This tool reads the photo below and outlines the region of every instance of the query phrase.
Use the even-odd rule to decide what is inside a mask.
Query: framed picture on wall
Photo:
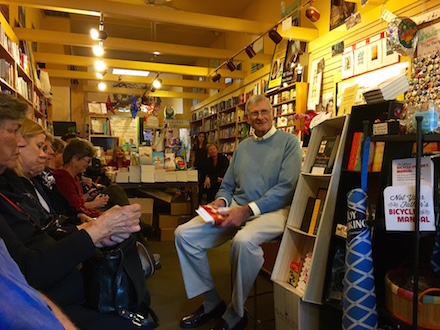
[[[333,5],[333,1],[331,2],[330,25],[330,30],[332,30],[345,23],[346,19],[350,17],[352,14],[356,13],[356,3],[352,2],[347,2],[343,0],[341,0],[341,5],[339,6]]]
[[[341,75],[341,79],[346,79],[353,76],[354,72],[354,54],[351,47],[345,49],[344,53],[342,56],[342,64]]]
[[[373,38],[370,39],[370,41],[367,46],[368,53],[367,54],[367,70],[369,71],[377,69],[381,67],[382,65],[382,44],[380,38],[380,37],[376,40],[372,41]]]
[[[367,71],[367,47],[363,46],[358,47],[356,44],[356,48],[354,52],[354,72],[353,70],[354,75],[358,75],[363,73]]]
[[[382,66],[384,66],[392,64],[399,62],[400,59],[400,55],[396,52],[394,52],[388,44],[386,38],[382,38],[381,40],[382,44]]]

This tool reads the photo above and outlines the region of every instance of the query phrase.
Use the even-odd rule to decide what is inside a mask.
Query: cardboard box
[[[149,172],[147,171],[142,171],[141,174],[141,182],[146,183],[154,183],[155,181],[154,171]]]
[[[146,224],[151,225],[153,224],[153,213],[154,199],[148,198],[129,198],[129,200],[130,204],[134,204],[136,203],[141,205],[141,221]]]
[[[175,228],[181,224],[182,224],[186,222],[192,218],[192,216],[190,215],[175,215],[163,214],[159,214],[159,228]]]
[[[127,171],[117,171],[116,178],[116,183],[128,183],[129,181],[129,172]]]
[[[181,171],[176,171],[177,177],[177,182],[188,182],[188,174],[186,170],[179,170]]]
[[[171,202],[171,215],[191,215],[193,211],[191,207],[191,202]]]
[[[175,228],[160,228],[160,241],[174,241],[174,234]]]
[[[133,183],[137,183],[141,182],[141,167],[139,166],[134,166],[130,165],[129,168],[129,182]]]
[[[166,174],[166,182],[177,182],[177,175],[175,171],[167,171]]]

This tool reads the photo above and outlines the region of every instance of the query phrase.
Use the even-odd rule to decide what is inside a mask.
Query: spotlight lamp
[[[155,92],[156,88],[153,86],[151,86],[150,90],[153,94]]]
[[[221,78],[221,77],[220,73],[216,72],[216,74],[212,77],[212,81],[215,82],[219,81]]]
[[[227,60],[226,65],[231,72],[235,71],[236,69],[236,67],[233,62],[232,59],[228,61]]]
[[[107,87],[105,83],[101,81],[100,81],[98,85],[98,89],[101,91],[104,91],[106,88]]]
[[[159,78],[158,78],[154,80],[152,84],[155,89],[157,89],[161,88],[162,84],[162,80]]]
[[[105,75],[106,75],[107,71],[106,70],[103,72],[96,72],[96,75],[98,79],[102,80]]]
[[[279,44],[282,40],[283,39],[281,35],[277,32],[276,27],[274,29],[270,30],[268,34],[270,38],[275,44]]]
[[[253,58],[256,54],[255,50],[253,49],[253,45],[251,44],[247,46],[246,45],[245,51],[248,56],[250,59]]]
[[[310,1],[310,6],[307,8],[305,13],[307,18],[311,21],[313,22],[317,22],[319,20],[320,16],[320,14],[318,10],[314,7],[312,5],[313,0]],[[336,2],[338,2],[337,0]]]
[[[105,71],[106,67],[106,66],[103,60],[100,59],[95,62],[95,68],[98,72],[102,72]]]
[[[106,31],[103,30],[103,25],[101,31],[101,26],[100,25],[100,30],[92,29],[91,28],[90,35],[93,40],[98,40],[102,41],[107,39],[108,35]]]
[[[93,52],[96,56],[100,57],[104,54],[104,50],[101,44],[101,40],[100,43],[100,45],[95,45],[93,48]]]

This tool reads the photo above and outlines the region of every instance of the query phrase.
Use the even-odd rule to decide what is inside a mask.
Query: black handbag
[[[159,325],[159,321],[156,315],[150,306],[150,297],[146,285],[146,280],[139,256],[135,237],[131,236],[128,239],[114,247],[101,249],[94,256],[83,263],[83,271],[85,286],[85,293],[88,306],[102,313],[116,312],[121,316],[132,321],[139,326],[145,326],[152,329]],[[151,315],[152,321],[148,320],[148,315]],[[137,314],[138,311],[144,314]]]

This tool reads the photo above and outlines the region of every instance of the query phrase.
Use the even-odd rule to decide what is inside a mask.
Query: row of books
[[[291,263],[288,277],[287,282],[294,287],[301,291],[304,291],[308,281],[308,277],[310,270],[312,258],[312,252],[308,252],[299,262],[294,260]]]
[[[319,188],[316,197],[309,197],[306,206],[300,230],[311,235],[316,235],[318,230],[325,201],[327,190],[326,188]]]
[[[292,114],[295,113],[295,102],[290,102],[292,103],[286,103],[279,106],[274,106],[273,109],[273,113],[274,117],[282,115]]]
[[[11,86],[13,86],[13,81],[14,73],[13,66],[8,62],[4,59],[0,59],[0,77],[7,83]]]
[[[231,126],[231,127],[220,129],[220,138],[226,139],[227,138],[235,137],[235,126]]]
[[[361,132],[354,132],[353,135],[347,168],[347,170],[354,171],[361,171],[361,163],[362,159],[361,155],[362,151],[362,147],[364,139],[364,134]],[[380,172],[382,167],[384,149],[385,147],[385,142],[381,141],[376,142],[370,142],[369,158],[368,165],[368,171],[373,172]]]

